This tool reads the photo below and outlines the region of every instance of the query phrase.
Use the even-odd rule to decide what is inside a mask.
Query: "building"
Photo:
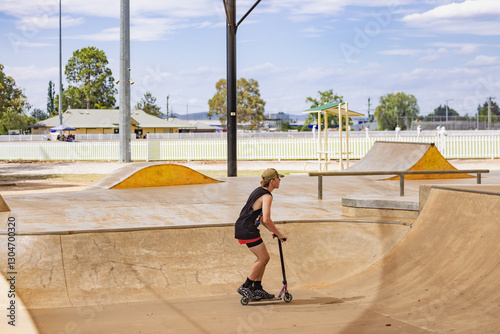
[[[77,129],[72,134],[115,134],[119,133],[119,109],[70,109],[63,113],[63,124]],[[137,136],[143,136],[149,133],[166,133],[195,132],[197,128],[188,122],[183,120],[175,119],[165,120],[155,116],[150,115],[141,110],[131,110],[131,133]],[[50,129],[60,124],[59,116],[55,116],[39,122],[30,126],[32,134],[49,134]]]

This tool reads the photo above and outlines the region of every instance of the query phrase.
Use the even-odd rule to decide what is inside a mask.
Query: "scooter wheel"
[[[249,303],[249,299],[246,297],[242,297],[240,301],[241,304],[244,305],[248,305]]]
[[[284,297],[284,301],[287,303],[290,303],[291,302],[293,298],[291,294],[289,293],[285,293]]]

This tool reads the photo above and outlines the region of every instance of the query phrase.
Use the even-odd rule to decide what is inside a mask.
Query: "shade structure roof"
[[[309,113],[321,112],[323,111],[327,113],[337,114],[338,116],[338,108],[340,104],[341,106],[341,112],[344,117],[346,113],[345,109],[342,109],[342,105],[346,103],[342,103],[336,102],[338,103],[332,103],[326,104],[312,108],[308,109],[302,112]],[[365,115],[354,111],[348,110],[347,112],[347,116],[350,117],[360,117]]]
[[[61,124],[50,129],[51,132],[62,131],[75,131],[76,129],[70,126],[68,126],[64,124]]]

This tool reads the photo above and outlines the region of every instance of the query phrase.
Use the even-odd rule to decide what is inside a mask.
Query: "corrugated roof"
[[[63,123],[74,128],[119,128],[119,109],[70,109],[63,113]],[[141,128],[197,128],[186,121],[175,119],[175,121],[169,120],[168,121],[155,116],[150,115],[141,110],[131,110],[131,114],[132,124]],[[60,124],[59,116],[55,116],[31,125],[31,127],[53,127]]]

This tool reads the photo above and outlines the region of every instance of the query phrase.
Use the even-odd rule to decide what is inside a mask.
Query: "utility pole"
[[[60,125],[64,124],[63,123],[62,112],[63,105],[62,84],[62,36],[61,5],[61,1],[63,0],[59,0],[59,115]],[[62,129],[60,132],[61,136],[62,134]]]
[[[120,27],[120,80],[119,93],[120,97],[119,114],[119,137],[120,141],[119,152],[119,162],[131,162],[131,126],[130,103],[130,87],[131,83],[130,78],[130,0],[121,0]]]
[[[186,121],[190,120],[189,119],[188,104],[187,102],[186,104]]]
[[[237,107],[237,89],[236,42],[236,33],[238,27],[242,22],[258,4],[261,0],[257,1],[236,24],[236,0],[223,0],[223,3],[227,21],[226,32],[227,64],[227,145],[228,149],[227,168],[227,173],[228,177],[237,177],[237,113],[236,115]]]
[[[368,97],[368,122],[372,121],[370,119],[370,97]]]
[[[491,111],[492,99],[496,98],[494,97],[488,97],[488,130],[491,130]]]
[[[166,119],[169,120],[169,95],[167,95],[166,111]]]

